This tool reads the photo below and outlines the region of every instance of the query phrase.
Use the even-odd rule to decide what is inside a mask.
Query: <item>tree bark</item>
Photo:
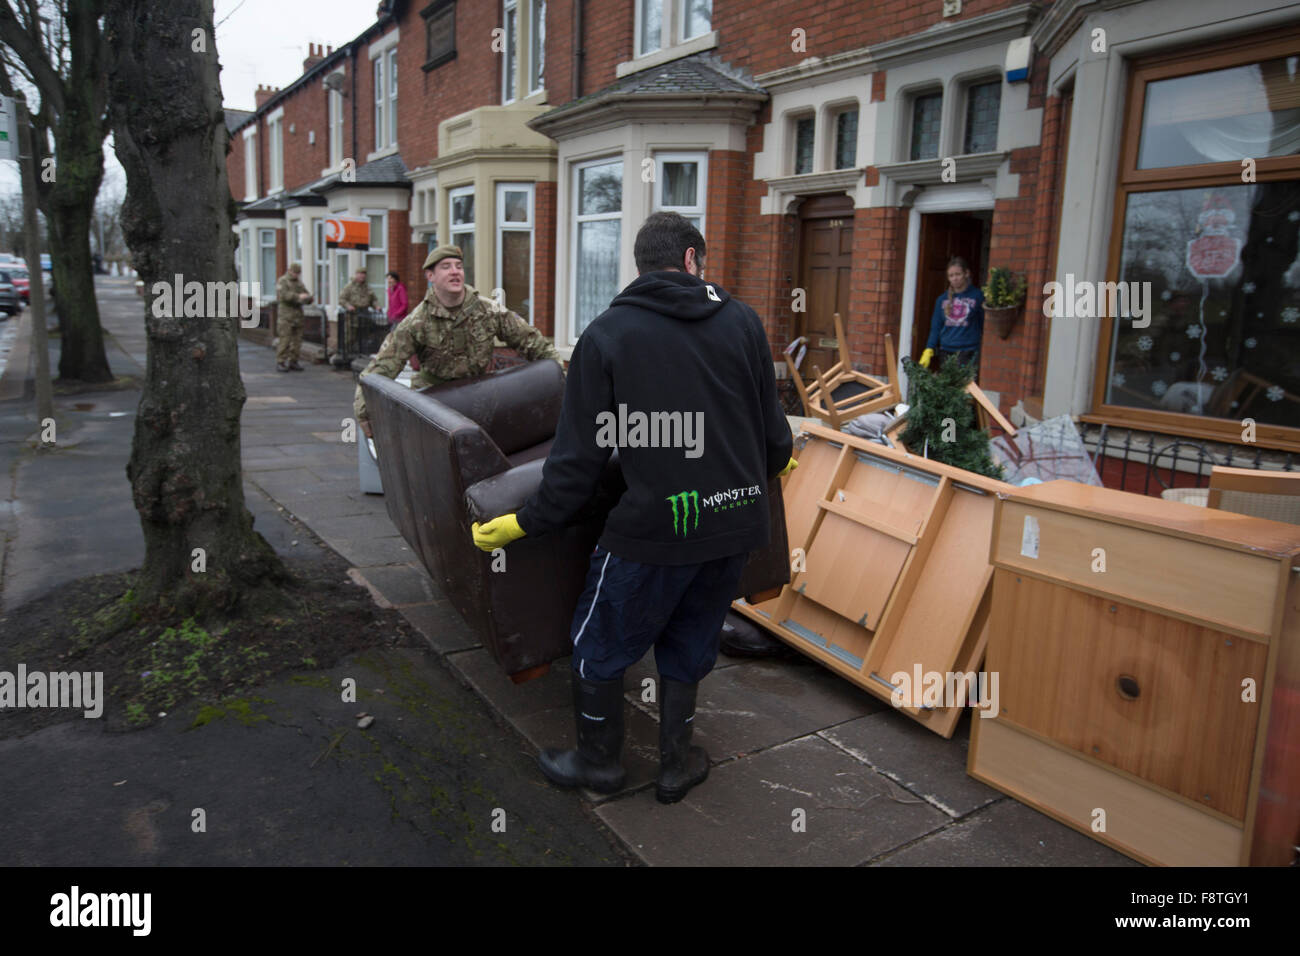
[[[48,225],[53,278],[56,286],[61,345],[59,373],[61,379],[97,383],[112,380],[99,318],[89,246],[90,219],[103,174],[103,144],[105,136],[104,48],[98,25],[102,0],[62,0],[58,15],[67,34],[67,64],[51,63],[48,52],[24,28],[7,2],[0,9],[0,35],[34,76],[41,95],[41,108],[35,116],[38,132],[34,160],[40,181],[38,203]],[[43,163],[48,148],[47,131],[54,133],[55,176],[47,182]],[[34,7],[28,10],[28,18],[37,15]]]
[[[123,231],[144,285],[148,350],[146,379],[137,417],[128,474],[146,539],[146,558],[136,586],[139,597],[189,613],[233,611],[250,590],[285,579],[285,571],[271,547],[255,532],[243,498],[239,418],[245,398],[237,356],[238,316],[159,317],[167,309],[154,307],[155,283],[165,283],[167,297],[177,274],[186,284],[235,281],[233,213],[225,166],[228,139],[219,87],[212,0],[114,0],[107,4],[108,71],[116,152],[127,174],[128,193],[122,216]],[[194,51],[194,30],[204,30],[206,52]],[[198,572],[195,548],[203,551],[207,570]]]

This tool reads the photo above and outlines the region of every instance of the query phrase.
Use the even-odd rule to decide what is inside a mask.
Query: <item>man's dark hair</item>
[[[395,271],[390,271],[385,275],[393,278],[395,282],[401,282],[399,274]]]
[[[638,232],[634,246],[634,258],[638,273],[666,270],[684,270],[685,253],[688,248],[694,248],[696,260],[702,270],[706,251],[705,241],[699,231],[689,220],[675,212],[658,212],[649,216]]]

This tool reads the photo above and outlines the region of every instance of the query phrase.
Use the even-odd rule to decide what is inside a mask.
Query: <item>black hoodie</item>
[[[777,398],[770,347],[757,314],[718,286],[680,271],[645,273],[629,285],[583,333],[573,352],[555,441],[544,467],[542,484],[517,515],[521,529],[533,536],[566,526],[592,496],[605,463],[616,446],[627,490],[608,517],[600,545],[621,558],[644,563],[674,565],[698,563],[763,547],[769,539],[767,484],[789,461],[793,438]]]

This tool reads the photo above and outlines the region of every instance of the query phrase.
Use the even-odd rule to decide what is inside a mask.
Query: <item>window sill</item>
[[[367,163],[399,152],[399,146],[395,144],[367,154],[366,159]]]
[[[648,53],[617,65],[615,76],[619,78],[646,69],[661,65],[683,57],[715,48],[718,44],[718,35],[716,30],[683,42]]]
[[[453,50],[427,61],[422,65],[421,70],[427,73],[450,61],[456,59],[457,53]]]
[[[1255,442],[1242,442],[1242,423],[1231,419],[1208,418],[1180,413],[1126,408],[1121,406],[1103,406],[1096,411],[1078,415],[1079,420],[1089,423],[1175,436],[1201,441],[1300,453],[1300,430],[1279,426],[1257,425]]]

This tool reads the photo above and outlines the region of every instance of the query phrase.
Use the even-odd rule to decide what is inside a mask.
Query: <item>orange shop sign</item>
[[[369,244],[370,223],[368,219],[360,218],[330,217],[325,220],[325,235],[327,249],[351,249],[368,250]]]

